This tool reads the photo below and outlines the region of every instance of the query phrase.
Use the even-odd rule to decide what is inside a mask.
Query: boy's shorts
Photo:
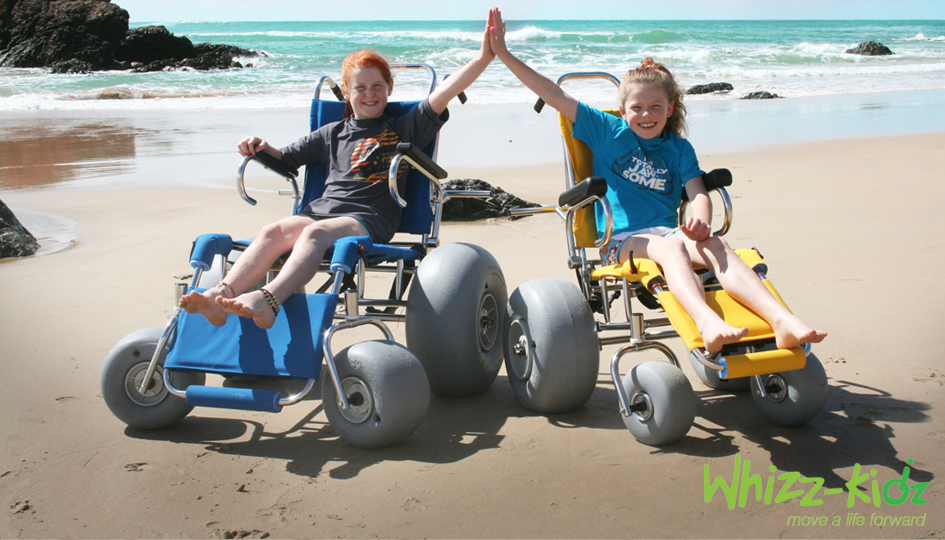
[[[618,256],[624,242],[628,239],[633,236],[645,234],[661,236],[665,238],[675,238],[683,234],[679,227],[674,228],[662,227],[650,227],[634,231],[628,231],[617,233],[612,235],[609,243],[600,248],[600,254],[601,260],[604,265],[614,265],[618,264]]]

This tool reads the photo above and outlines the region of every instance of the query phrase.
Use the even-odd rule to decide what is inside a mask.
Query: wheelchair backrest
[[[558,117],[570,174],[566,187],[571,188],[577,183],[593,175],[593,155],[589,147],[582,141],[572,136],[573,123],[567,118],[559,113]],[[583,248],[590,248],[594,247],[598,234],[595,216],[595,204],[576,210],[572,231],[576,247]],[[608,110],[604,111],[615,116],[620,116],[619,110]]]
[[[430,181],[423,175],[411,167],[407,175],[405,191],[400,195],[407,201],[407,205],[403,210],[402,218],[398,231],[413,234],[430,234],[433,217],[430,201]],[[346,102],[315,98],[312,102],[310,118],[310,129],[314,131],[325,124],[342,120]],[[306,166],[304,184],[301,203],[298,208],[303,209],[313,200],[321,196],[324,191],[327,174],[326,165],[319,163],[314,163]],[[386,109],[387,114],[392,117],[399,117],[412,111],[421,101],[406,101],[404,102],[389,102]],[[438,137],[434,138],[423,150],[432,160],[435,156]]]

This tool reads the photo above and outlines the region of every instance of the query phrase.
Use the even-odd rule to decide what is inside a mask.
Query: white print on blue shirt
[[[668,170],[660,156],[633,155],[641,153],[637,149],[614,162],[612,169],[614,173],[630,182],[650,190],[662,193],[672,190],[672,186],[667,184],[669,180],[668,175]]]

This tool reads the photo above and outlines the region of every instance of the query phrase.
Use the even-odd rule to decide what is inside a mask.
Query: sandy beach
[[[187,258],[193,237],[210,231],[246,236],[289,212],[289,201],[275,194],[285,183],[256,168],[253,178],[255,208],[243,203],[232,186],[238,160],[232,144],[250,129],[275,141],[293,140],[304,127],[304,116],[291,126],[281,121],[297,112],[212,113],[203,131],[169,129],[158,111],[134,115],[139,127],[107,114],[19,113],[8,125],[36,130],[21,137],[17,151],[30,158],[54,140],[98,161],[79,162],[50,157],[45,170],[26,158],[4,174],[20,174],[16,184],[0,189],[0,198],[17,212],[48,214],[75,221],[74,246],[47,255],[0,262],[0,493],[2,538],[396,538],[777,538],[908,538],[945,536],[944,420],[945,340],[940,328],[945,312],[945,240],[935,233],[945,190],[941,178],[945,132],[765,145],[742,151],[699,151],[702,168],[728,167],[734,174],[735,223],[726,240],[735,247],[758,247],[770,268],[768,275],[795,313],[830,336],[814,348],[829,377],[830,395],[823,414],[801,428],[778,428],[763,417],[748,395],[713,392],[697,381],[678,338],[667,342],[679,357],[700,401],[694,426],[682,441],[659,449],[639,444],[622,424],[608,365],[615,346],[601,350],[598,387],[583,410],[549,417],[528,412],[515,401],[504,370],[485,394],[465,399],[434,398],[424,425],[404,443],[371,452],[346,445],[330,428],[317,395],[276,415],[200,408],[174,428],[150,433],[127,428],[106,408],[98,385],[102,363],[115,342],[135,330],[163,326],[173,311],[174,277],[190,273]],[[453,178],[480,178],[530,201],[551,204],[565,183],[552,114],[503,128],[509,139],[482,137],[496,126],[471,121],[473,111],[456,113],[444,132],[440,162]],[[557,277],[575,282],[567,265],[563,225],[554,214],[520,219],[444,225],[443,242],[472,242],[487,248],[502,265],[509,291],[532,278]],[[787,484],[785,478],[824,479],[810,506],[798,496],[779,503],[754,500],[754,488],[731,510],[723,493],[705,487],[719,476],[730,482],[735,465],[746,461],[775,492],[810,489],[816,482]],[[919,497],[896,505],[897,483],[882,503],[872,501],[887,482],[900,478],[909,459],[908,487],[927,482]],[[847,493],[857,474],[870,498],[870,503]],[[657,353],[644,353],[626,358],[625,365],[663,358]],[[86,137],[90,124],[114,126],[113,132]],[[909,517],[912,525],[893,525],[888,517]],[[52,172],[66,177],[67,183],[49,183]],[[401,340],[404,325],[391,325]]]

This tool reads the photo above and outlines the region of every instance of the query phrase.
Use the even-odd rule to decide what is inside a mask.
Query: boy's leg
[[[312,279],[316,273],[327,250],[333,246],[335,241],[344,237],[365,235],[365,228],[356,220],[349,217],[338,217],[311,222],[301,230],[292,248],[292,252],[279,274],[265,288],[280,304]],[[225,312],[252,318],[262,328],[270,328],[275,320],[275,314],[263,291],[252,291],[233,298],[219,297],[215,300]]]
[[[188,313],[199,313],[205,316],[212,325],[219,326],[225,324],[227,314],[216,301],[217,297],[234,298],[261,280],[277,258],[291,249],[306,226],[314,222],[313,218],[302,215],[294,215],[265,226],[251,244],[239,258],[220,284],[203,292],[194,291],[182,296],[179,305]]]
[[[669,239],[654,235],[637,235],[628,239],[620,249],[619,262],[626,262],[629,258],[629,251],[633,251],[635,257],[652,259],[661,267],[671,291],[686,312],[693,320],[699,330],[706,348],[710,352],[718,352],[724,344],[736,342],[747,334],[747,328],[736,328],[726,323],[706,304],[702,283],[692,270],[692,261],[686,246],[680,239]]]
[[[826,332],[814,330],[802,322],[781,304],[770,292],[754,271],[745,264],[723,239],[711,236],[708,240],[696,243],[688,240],[684,241],[693,260],[696,264],[713,270],[723,288],[728,294],[760,315],[775,330],[776,342],[779,348],[794,348],[806,343],[820,342],[826,336]]]

